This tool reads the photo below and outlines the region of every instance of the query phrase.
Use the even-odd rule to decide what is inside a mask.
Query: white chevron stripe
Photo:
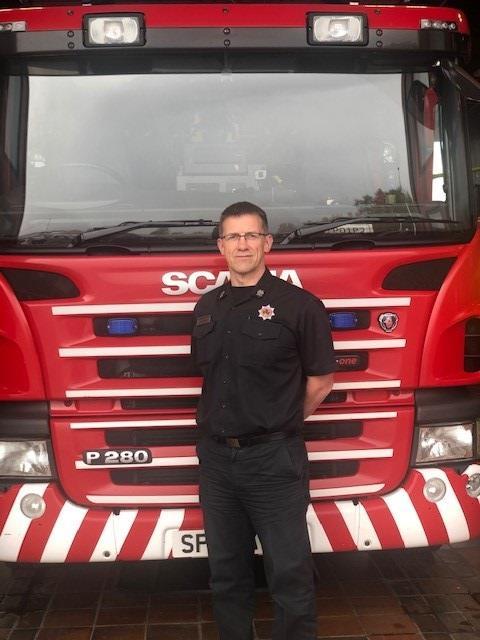
[[[311,503],[307,510],[307,523],[311,544],[312,550],[314,553],[325,552],[332,552],[333,548],[326,534],[325,530],[318,517]]]
[[[403,541],[406,547],[419,547],[428,546],[428,541],[421,521],[407,492],[402,487],[389,494],[382,497],[393,517]]]
[[[427,480],[434,478],[439,478],[445,483],[446,489],[446,493],[443,499],[435,503],[440,513],[449,537],[450,543],[461,542],[470,539],[470,534],[465,515],[456,495],[445,472],[440,469],[423,468],[425,469],[415,469]]]
[[[68,501],[64,503],[51,532],[42,554],[41,562],[64,562],[66,558],[77,533],[89,509],[74,504]]]
[[[173,533],[179,529],[184,521],[185,513],[185,509],[169,509],[162,510],[158,519],[154,530],[142,556],[141,560],[160,559],[167,559],[171,552],[173,545]]]
[[[43,496],[48,486],[48,482],[40,484],[24,484],[20,489],[11,508],[3,528],[0,534],[0,557],[2,561],[17,561],[18,555],[32,520],[21,513],[20,504],[23,498],[29,494],[34,494],[38,496]]]

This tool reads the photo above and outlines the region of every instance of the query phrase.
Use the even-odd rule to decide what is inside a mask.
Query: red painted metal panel
[[[230,27],[302,27],[306,26],[306,14],[310,12],[341,13],[362,13],[367,15],[370,28],[377,29],[419,29],[421,18],[458,23],[458,32],[468,33],[468,27],[465,16],[460,10],[441,7],[410,7],[338,5],[324,4],[241,4],[237,5],[225,4],[163,4],[159,5],[145,4],[127,4],[109,5],[31,8],[12,10],[0,10],[0,22],[26,20],[28,31],[73,30],[82,28],[82,19],[85,14],[104,13],[138,12],[144,14],[147,28]]]

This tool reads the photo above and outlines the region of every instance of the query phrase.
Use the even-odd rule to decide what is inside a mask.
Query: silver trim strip
[[[346,495],[354,495],[354,496],[367,493],[368,494],[377,492],[384,488],[385,484],[380,482],[379,484],[361,485],[354,485],[346,487],[333,487],[326,489],[314,489],[310,490],[310,497],[328,497]]]
[[[150,303],[101,304],[57,306],[52,306],[52,315],[61,316],[67,316],[101,314],[138,313],[157,313],[186,312],[193,311],[196,302],[169,302],[167,303]],[[362,308],[403,307],[410,306],[411,302],[411,297],[376,297],[378,298],[323,299],[323,303],[327,309],[336,308]]]
[[[402,348],[406,346],[406,339],[386,339],[382,340],[362,340],[340,341],[333,341],[333,343],[335,350],[358,349],[374,349],[397,348]]]
[[[91,503],[98,504],[159,504],[164,503],[169,504],[182,503],[197,504],[199,503],[199,499],[198,495],[140,495],[136,496],[132,495],[119,495],[105,496],[87,495],[86,497]]]
[[[79,315],[104,314],[133,313],[160,313],[183,312],[193,311],[196,302],[173,302],[171,303],[152,303],[132,304],[128,303],[124,304],[104,304],[57,306],[52,306],[52,315],[62,316]]]
[[[387,449],[369,449],[347,450],[339,450],[316,452],[308,452],[308,459],[312,461],[315,460],[335,460],[358,459],[393,458],[393,449],[389,448]]]
[[[147,346],[127,347],[87,347],[59,348],[59,357],[79,357],[102,356],[130,356],[153,355],[190,355],[190,344],[186,345]]]
[[[201,392],[201,387],[183,388],[175,388],[134,389],[92,389],[70,390],[66,390],[66,397],[71,398],[98,397],[144,397],[149,396],[153,397],[164,396],[199,396]]]
[[[350,413],[314,414],[305,419],[308,422],[337,421],[357,419],[365,420],[368,419],[376,419],[393,418],[397,417],[397,411],[388,411],[386,412],[354,412]]]
[[[83,422],[73,422],[69,425],[71,429],[99,429],[122,428],[141,428],[158,427],[181,426],[196,426],[196,419],[166,419],[164,420],[132,420]]]
[[[160,346],[154,345],[119,347],[79,347],[59,348],[58,352],[60,357],[77,357],[120,356],[165,355],[189,355],[191,351],[190,344],[185,345],[170,345]],[[406,339],[386,339],[382,340],[335,341],[333,342],[335,350],[362,349],[403,348],[406,344]]]
[[[78,390],[72,389],[66,390],[65,394],[67,398],[104,397],[144,397],[149,396],[153,397],[178,396],[199,396],[201,392],[201,387],[183,388],[175,388],[114,389],[82,389]],[[400,380],[375,381],[334,383],[333,390],[398,388],[402,385]]]

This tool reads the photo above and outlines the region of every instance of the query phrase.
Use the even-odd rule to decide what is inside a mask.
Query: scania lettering
[[[480,85],[467,74],[470,37],[465,15],[441,2],[337,3],[108,2],[88,4],[47,0],[11,0],[0,17],[0,561],[59,563],[180,558],[207,555],[198,491],[196,408],[202,383],[189,353],[193,306],[202,294],[226,282],[228,275],[216,244],[219,212],[236,201],[252,201],[267,210],[274,244],[267,263],[272,272],[323,299],[329,315],[337,361],[333,391],[303,426],[310,464],[309,530],[314,553],[433,546],[471,540],[480,536],[480,236]],[[271,302],[263,296],[258,306],[275,322]]]
[[[182,295],[191,292],[195,294],[201,295],[212,289],[223,285],[229,278],[228,271],[220,271],[217,276],[209,271],[198,271],[194,272],[189,275],[180,271],[166,272],[162,277],[162,283],[169,286],[162,287],[162,292],[168,295]],[[278,277],[302,288],[302,285],[297,273],[294,269],[284,269],[279,273]],[[272,275],[277,275],[276,269],[271,269]]]

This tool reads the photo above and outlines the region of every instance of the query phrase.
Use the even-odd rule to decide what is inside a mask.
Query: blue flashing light
[[[352,312],[334,312],[329,314],[329,319],[332,330],[345,329],[353,329],[357,326],[358,322],[358,317],[356,313]]]
[[[110,336],[129,336],[136,335],[138,331],[138,323],[137,319],[133,318],[112,318],[107,321],[107,331]]]

